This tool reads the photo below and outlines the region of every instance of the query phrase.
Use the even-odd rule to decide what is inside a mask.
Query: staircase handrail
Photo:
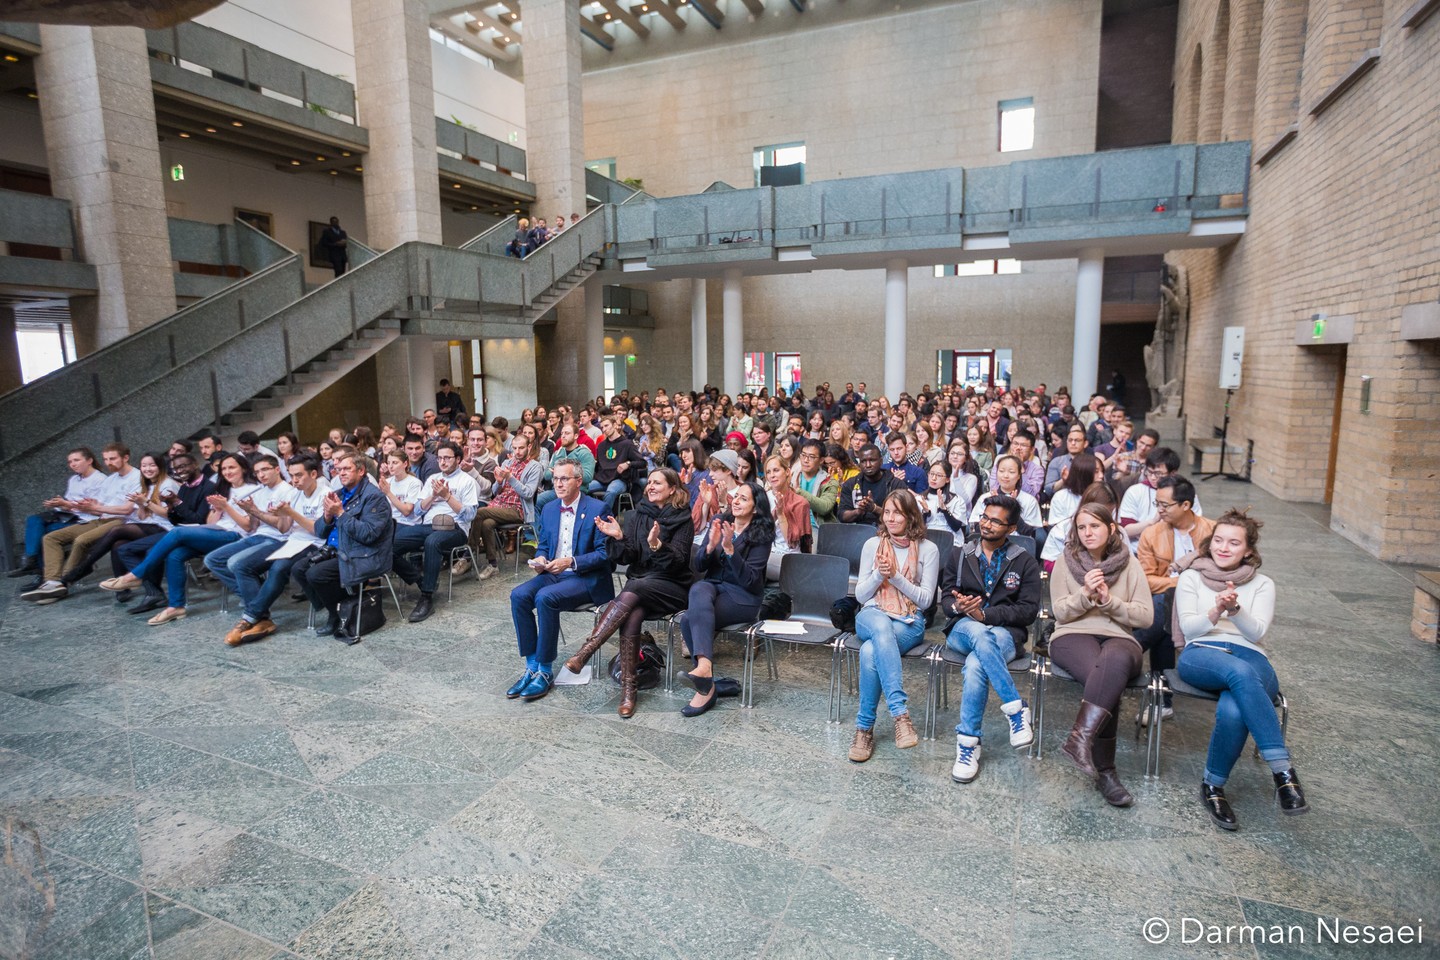
[[[57,412],[81,422],[148,384],[162,378],[215,344],[218,332],[237,320],[242,331],[247,325],[246,300],[291,302],[303,289],[303,267],[299,254],[238,219],[237,230],[249,232],[277,256],[270,264],[136,332],[0,396],[0,456],[13,457],[43,441],[40,437],[54,434]],[[220,322],[206,322],[205,315],[212,312]]]
[[[506,228],[512,234],[518,227],[518,215],[511,215],[498,222],[464,243],[460,245],[459,249],[480,252],[492,252],[483,248],[483,244],[488,243],[491,235]]]

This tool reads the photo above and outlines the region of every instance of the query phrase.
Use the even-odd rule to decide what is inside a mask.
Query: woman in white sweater
[[[902,655],[922,642],[926,625],[926,614],[932,605],[941,562],[937,547],[927,539],[924,517],[913,493],[900,489],[885,497],[879,534],[863,546],[855,598],[863,605],[856,617],[855,635],[861,640],[858,708],[855,733],[848,755],[851,762],[865,762],[873,754],[873,729],[882,692],[893,719],[896,747],[904,749],[917,745],[918,735],[908,713],[908,699],[903,688]]]
[[[1263,644],[1274,614],[1275,593],[1273,581],[1257,572],[1262,562],[1257,550],[1261,522],[1233,509],[1218,519],[1211,537],[1197,545],[1197,551],[1183,566],[1176,586],[1174,635],[1177,646],[1184,646],[1177,663],[1180,678],[1193,686],[1219,693],[1215,726],[1210,740],[1201,792],[1205,807],[1216,824],[1224,830],[1236,830],[1239,824],[1224,794],[1225,783],[1249,736],[1253,737],[1260,754],[1272,771],[1281,812],[1295,816],[1309,811],[1272,703],[1278,691],[1278,681]]]

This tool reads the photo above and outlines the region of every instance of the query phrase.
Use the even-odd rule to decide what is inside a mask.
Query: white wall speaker
[[[1243,326],[1226,326],[1223,332],[1222,353],[1220,367],[1219,385],[1221,389],[1231,390],[1240,388],[1242,380],[1242,367],[1244,350],[1245,330]]]

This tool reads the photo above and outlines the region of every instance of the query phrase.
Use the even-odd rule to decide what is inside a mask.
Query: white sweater
[[[1234,615],[1222,614],[1215,624],[1210,623],[1209,613],[1216,605],[1217,591],[1210,589],[1197,571],[1187,570],[1180,575],[1176,588],[1175,601],[1180,628],[1186,643],[1208,641],[1236,643],[1266,654],[1263,641],[1274,616],[1275,593],[1273,581],[1265,575],[1257,574],[1247,583],[1237,586],[1236,592],[1240,610]]]

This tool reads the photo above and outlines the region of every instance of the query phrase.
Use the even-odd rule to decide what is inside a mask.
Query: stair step
[[[277,384],[265,389],[259,396],[279,397],[294,396],[301,395],[305,392],[301,386],[290,384]]]
[[[359,331],[359,335],[362,340],[371,340],[386,339],[388,336],[388,330],[379,330],[371,328],[367,328]]]
[[[383,318],[376,321],[374,326],[380,329],[397,331],[402,328],[402,321],[392,318]]]
[[[313,384],[320,382],[323,378],[318,373],[298,371],[292,375],[293,381],[298,385]]]
[[[326,352],[324,356],[327,362],[335,362],[355,359],[355,352],[342,346]]]
[[[320,359],[309,362],[298,370],[296,374],[308,374],[320,372],[332,372],[339,369],[339,364],[328,359]]]

